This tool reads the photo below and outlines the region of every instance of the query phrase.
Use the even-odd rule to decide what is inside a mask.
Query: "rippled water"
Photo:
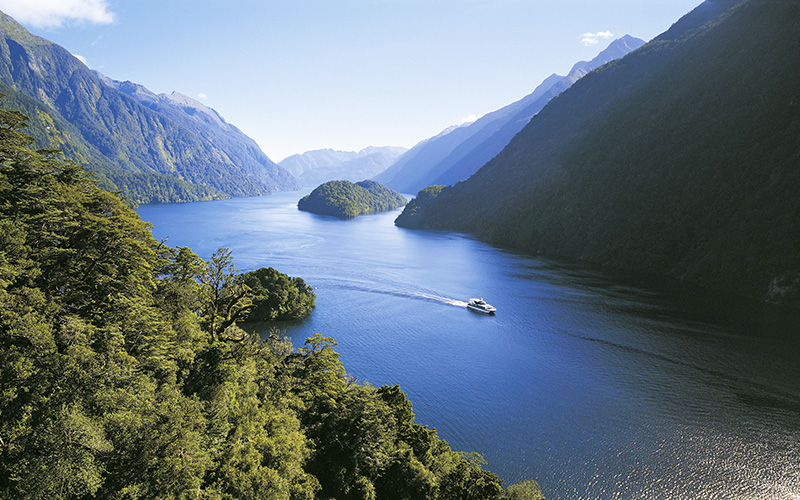
[[[298,345],[315,331],[335,338],[348,373],[376,385],[397,383],[410,396],[419,422],[436,428],[454,449],[480,452],[507,485],[529,477],[539,481],[549,499],[711,498],[716,499],[800,499],[800,317],[748,302],[677,285],[612,274],[503,251],[457,234],[403,230],[392,225],[396,213],[370,215],[344,221],[297,211],[296,203],[304,191],[261,197],[179,205],[142,206],[137,211],[155,226],[153,235],[173,246],[189,246],[206,259],[218,246],[230,247],[240,271],[270,266],[303,279],[317,292],[317,306],[310,319],[280,326]],[[480,295],[499,309],[493,317],[467,310],[465,300]]]

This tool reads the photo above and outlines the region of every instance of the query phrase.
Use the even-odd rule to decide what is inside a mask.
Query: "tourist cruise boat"
[[[486,302],[481,298],[471,298],[468,303],[467,307],[472,310],[488,314],[493,314],[496,310],[496,308]]]

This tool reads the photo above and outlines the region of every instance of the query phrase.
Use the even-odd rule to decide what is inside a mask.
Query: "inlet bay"
[[[297,211],[296,202],[305,192],[283,192],[271,196],[186,204],[141,206],[136,212],[154,225],[153,234],[171,246],[188,246],[205,259],[218,247],[230,247],[240,272],[267,266],[304,279],[317,293],[317,307],[309,319],[279,326],[298,346],[315,331],[335,339],[349,374],[374,385],[399,384],[412,401],[418,422],[437,428],[454,449],[480,452],[507,485],[528,477],[539,481],[548,498],[797,498],[800,493],[800,405],[799,318],[793,314],[683,286],[610,273],[504,251],[456,234],[405,230],[392,225],[397,211],[342,220]],[[465,301],[480,295],[499,309],[494,317],[467,311]],[[273,325],[251,325],[247,328],[267,332]]]

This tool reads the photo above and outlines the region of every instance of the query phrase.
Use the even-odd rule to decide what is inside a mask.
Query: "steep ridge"
[[[137,202],[175,201],[264,194],[280,189],[295,189],[300,186],[293,177],[268,159],[254,142],[233,128],[197,119],[196,106],[184,102],[164,103],[159,100],[151,108],[143,103],[149,91],[132,96],[120,91],[114,82],[96,75],[62,47],[31,34],[10,17],[0,12],[0,81],[15,91],[38,101],[50,109],[50,114],[71,125],[77,141],[92,146],[85,149],[90,167],[96,168],[130,198]],[[37,144],[42,147],[58,146],[53,144]],[[190,190],[175,189],[191,186]]]
[[[155,94],[143,86],[130,82],[119,82],[94,72],[104,83],[135,99],[145,106],[167,117],[185,128],[205,142],[213,144],[223,151],[228,160],[264,185],[272,190],[293,189],[297,188],[296,179],[284,169],[280,168],[264,154],[254,140],[243,133],[235,126],[226,122],[218,112],[196,100],[177,92],[169,94]]]
[[[468,180],[438,193],[396,223],[409,227],[448,229],[472,233],[488,241],[529,251],[673,277],[747,296],[800,306],[800,203],[800,79],[796,78],[800,60],[800,2],[744,0],[708,0],[641,49],[586,76],[547,105],[503,151]]]
[[[491,127],[485,127],[468,141],[461,144],[444,160],[431,170],[440,174],[427,184],[441,184],[452,185],[469,177],[501,151],[511,140],[551,99],[557,96],[591,71],[609,62],[622,57],[645,44],[645,40],[626,35],[614,41],[604,50],[589,62],[582,61],[575,64],[565,77],[554,75],[558,80],[539,96],[533,95],[518,102],[520,106],[510,119],[494,121]]]
[[[479,124],[475,122],[458,126],[449,127],[433,137],[422,141],[414,146],[394,163],[384,171],[375,176],[375,180],[401,192],[414,192],[416,186],[425,184],[423,179],[429,175],[430,166],[439,162],[448,156],[459,144],[468,139],[490,122],[487,120]]]
[[[551,99],[565,90],[589,72],[612,60],[619,58],[643,45],[645,41],[626,35],[613,42],[590,61],[582,61],[575,64],[566,76],[552,75],[544,80],[532,93],[517,101],[493,112],[489,113],[472,123],[446,130],[435,137],[422,142],[401,158],[385,172],[375,179],[403,192],[413,193],[430,184],[453,184],[467,178],[498,153]]]
[[[63,151],[66,156],[87,167],[93,172],[99,186],[108,191],[123,191],[127,199],[139,202],[148,201],[171,202],[222,198],[226,196],[210,186],[195,185],[170,175],[155,173],[137,173],[124,171],[117,168],[93,145],[85,140],[75,126],[68,122],[54,109],[0,82],[0,92],[3,96],[0,102],[4,109],[11,109],[20,111],[29,118],[25,132],[34,139],[38,147],[51,148]]]

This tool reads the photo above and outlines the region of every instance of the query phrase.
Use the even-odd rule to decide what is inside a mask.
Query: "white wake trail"
[[[441,296],[433,294],[421,293],[416,293],[419,297],[434,301],[443,303],[458,307],[467,307],[467,302],[451,298]]]

